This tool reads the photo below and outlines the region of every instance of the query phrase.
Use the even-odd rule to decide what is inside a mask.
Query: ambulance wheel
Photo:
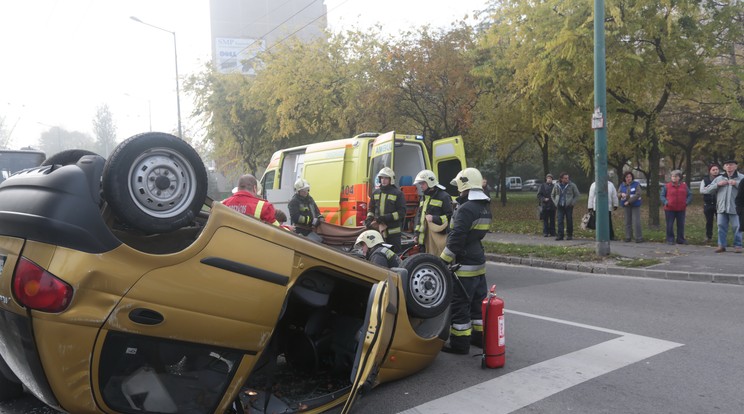
[[[199,155],[188,143],[172,135],[158,132],[150,132],[133,136],[124,141],[116,147],[104,165],[102,185],[104,197],[117,218],[127,226],[149,234],[170,232],[190,224],[198,214],[206,199],[207,187],[207,176],[206,169]]]
[[[426,319],[438,316],[449,307],[452,296],[452,281],[450,273],[443,262],[436,256],[425,253],[421,253],[410,256],[403,261],[401,266],[408,271],[408,277],[403,281],[406,302],[408,313],[413,317]]]

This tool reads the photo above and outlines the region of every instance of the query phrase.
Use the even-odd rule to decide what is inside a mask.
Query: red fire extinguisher
[[[482,302],[483,325],[483,345],[482,368],[499,368],[504,366],[505,362],[505,332],[504,309],[504,301],[496,296],[496,286],[492,285],[490,292]]]

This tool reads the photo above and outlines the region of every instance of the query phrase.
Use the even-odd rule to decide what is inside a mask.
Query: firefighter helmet
[[[383,167],[378,174],[378,178],[385,177],[390,178],[391,180],[391,185],[396,183],[395,182],[395,172],[389,167]]]
[[[429,170],[423,170],[418,173],[414,180],[414,184],[418,184],[424,181],[430,189],[439,185],[439,183],[433,171]]]
[[[451,181],[451,185],[456,185],[459,192],[463,192],[467,190],[474,189],[482,190],[482,176],[480,172],[474,168],[466,168],[458,173],[456,177]]]
[[[298,178],[294,185],[294,187],[296,192],[298,192],[302,190],[310,190],[310,183],[306,180],[302,178]]]
[[[382,235],[378,231],[374,230],[366,230],[359,235],[355,243],[355,247],[360,248],[360,244],[363,243],[369,248],[373,247],[384,242]]]

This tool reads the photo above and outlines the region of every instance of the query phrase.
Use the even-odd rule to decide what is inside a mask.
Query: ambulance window
[[[460,171],[462,167],[461,162],[457,159],[453,159],[438,163],[437,167],[438,169],[438,179],[440,184],[445,186],[448,193],[453,196],[458,196],[459,194],[456,186],[451,185],[450,183],[456,176]]]
[[[265,194],[265,190],[274,189],[274,182],[276,171],[277,170],[272,170],[266,173],[265,173],[262,179],[261,186]]]
[[[369,190],[370,196],[376,187],[379,187],[379,180],[377,179],[377,175],[381,169],[385,167],[389,167],[391,163],[391,154],[389,153],[374,158],[371,165],[369,175],[370,173],[370,181],[372,185],[369,186]]]

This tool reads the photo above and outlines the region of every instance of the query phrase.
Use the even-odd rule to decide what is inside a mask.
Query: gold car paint
[[[355,356],[360,359],[351,392],[342,410],[342,414],[348,414],[359,393],[363,391],[368,378],[373,375],[381,362],[391,338],[392,332],[390,328],[394,323],[396,315],[387,311],[390,300],[390,290],[392,286],[390,279],[380,282],[373,287],[374,293],[373,299],[368,305],[367,315],[368,320],[360,355]]]
[[[437,337],[423,338],[417,335],[411,324],[405,303],[402,299],[398,308],[397,320],[394,337],[387,355],[381,366],[377,382],[382,383],[399,379],[419,371],[430,365],[439,353],[445,341]],[[399,298],[405,298],[405,293],[400,282],[397,287]]]
[[[370,284],[386,280],[393,272],[240,214],[216,202],[206,226],[195,242],[180,252],[156,255],[140,252],[124,244],[103,254],[91,254],[28,240],[23,248],[23,255],[72,285],[74,292],[71,308],[56,315],[32,310],[36,342],[43,366],[56,366],[46,371],[50,385],[64,408],[71,412],[98,412],[91,397],[91,383],[97,385],[98,358],[105,334],[110,329],[257,351],[259,355],[245,355],[220,405],[226,407],[246,380],[274,328],[286,294],[301,274],[309,269],[320,268],[330,274]],[[437,338],[424,339],[417,336],[410,324],[403,302],[397,308],[397,321],[389,354],[396,362],[376,360],[382,367],[376,382],[383,382],[419,371],[436,356],[443,342]],[[289,276],[288,286],[281,286],[207,266],[199,259],[212,256],[226,258]],[[155,329],[129,321],[126,311],[136,305],[154,309],[166,315],[167,323]],[[17,256],[23,240],[0,236],[0,247],[8,256],[7,270]],[[0,282],[0,294],[11,294],[9,278],[4,274]],[[402,285],[395,274],[392,288],[397,288],[399,297],[404,298]],[[26,311],[12,300],[6,307],[20,314]],[[206,303],[202,298],[219,296],[215,303]],[[339,404],[342,399],[325,405],[323,410]],[[377,357],[388,347],[385,343]],[[96,388],[97,400],[102,401]]]

